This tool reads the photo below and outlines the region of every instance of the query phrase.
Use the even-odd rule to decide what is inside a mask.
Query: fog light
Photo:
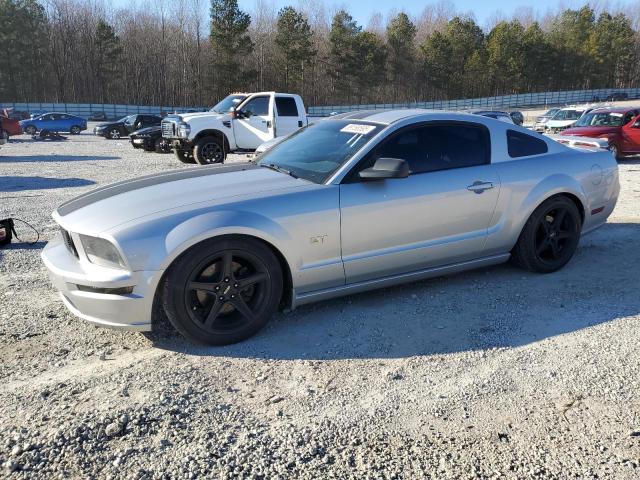
[[[127,295],[132,293],[134,288],[133,286],[128,287],[108,288],[93,287],[89,286],[76,284],[76,288],[80,291],[86,292],[103,294],[120,295]]]

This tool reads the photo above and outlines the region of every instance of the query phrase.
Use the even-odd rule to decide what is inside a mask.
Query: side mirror
[[[409,176],[410,172],[408,163],[404,159],[388,158],[381,158],[376,160],[375,164],[370,168],[365,169],[359,172],[359,177],[366,180],[379,180],[397,178],[405,178]]]
[[[633,128],[640,128],[640,116],[638,116],[633,122],[631,126]]]

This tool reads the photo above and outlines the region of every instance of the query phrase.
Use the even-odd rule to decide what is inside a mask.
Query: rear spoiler
[[[596,151],[609,151],[609,144],[608,140],[598,138],[594,138],[579,136],[575,136],[551,134],[544,135],[557,142],[572,148]]]

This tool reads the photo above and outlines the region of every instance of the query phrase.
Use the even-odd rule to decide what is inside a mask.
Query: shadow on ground
[[[120,160],[122,157],[112,156],[91,156],[57,155],[41,155],[11,156],[7,156],[3,154],[0,154],[0,163],[29,163],[36,162],[34,163],[50,162],[68,162],[89,161]]]
[[[235,345],[217,348],[193,345],[172,332],[150,334],[155,346],[192,355],[278,359],[306,359],[329,360],[357,358],[399,358],[503,347],[516,347],[640,313],[640,276],[636,268],[640,263],[640,224],[608,224],[583,238],[576,256],[562,271],[547,275],[529,273],[508,264],[356,295],[302,307],[289,314],[278,314],[265,329],[249,340]]]
[[[96,182],[90,180],[78,178],[57,178],[33,176],[4,176],[0,178],[0,192],[12,192],[64,188],[81,187],[95,184]]]

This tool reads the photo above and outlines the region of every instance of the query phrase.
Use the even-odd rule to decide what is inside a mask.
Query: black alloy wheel
[[[544,202],[536,209],[527,222],[512,253],[514,261],[520,266],[528,270],[543,273],[549,273],[559,270],[571,259],[575,252],[579,243],[581,228],[581,219],[579,211],[573,201],[564,196],[555,196]]]
[[[210,241],[203,246],[191,250],[172,267],[165,282],[163,301],[168,318],[178,331],[191,340],[212,345],[224,345],[244,340],[264,326],[277,309],[282,292],[282,273],[278,261],[270,250],[262,243],[249,239],[238,238],[234,240]]]
[[[221,143],[216,137],[205,137],[197,142],[194,148],[194,156],[197,162],[202,165],[206,165],[218,163],[222,163],[226,157]]]

